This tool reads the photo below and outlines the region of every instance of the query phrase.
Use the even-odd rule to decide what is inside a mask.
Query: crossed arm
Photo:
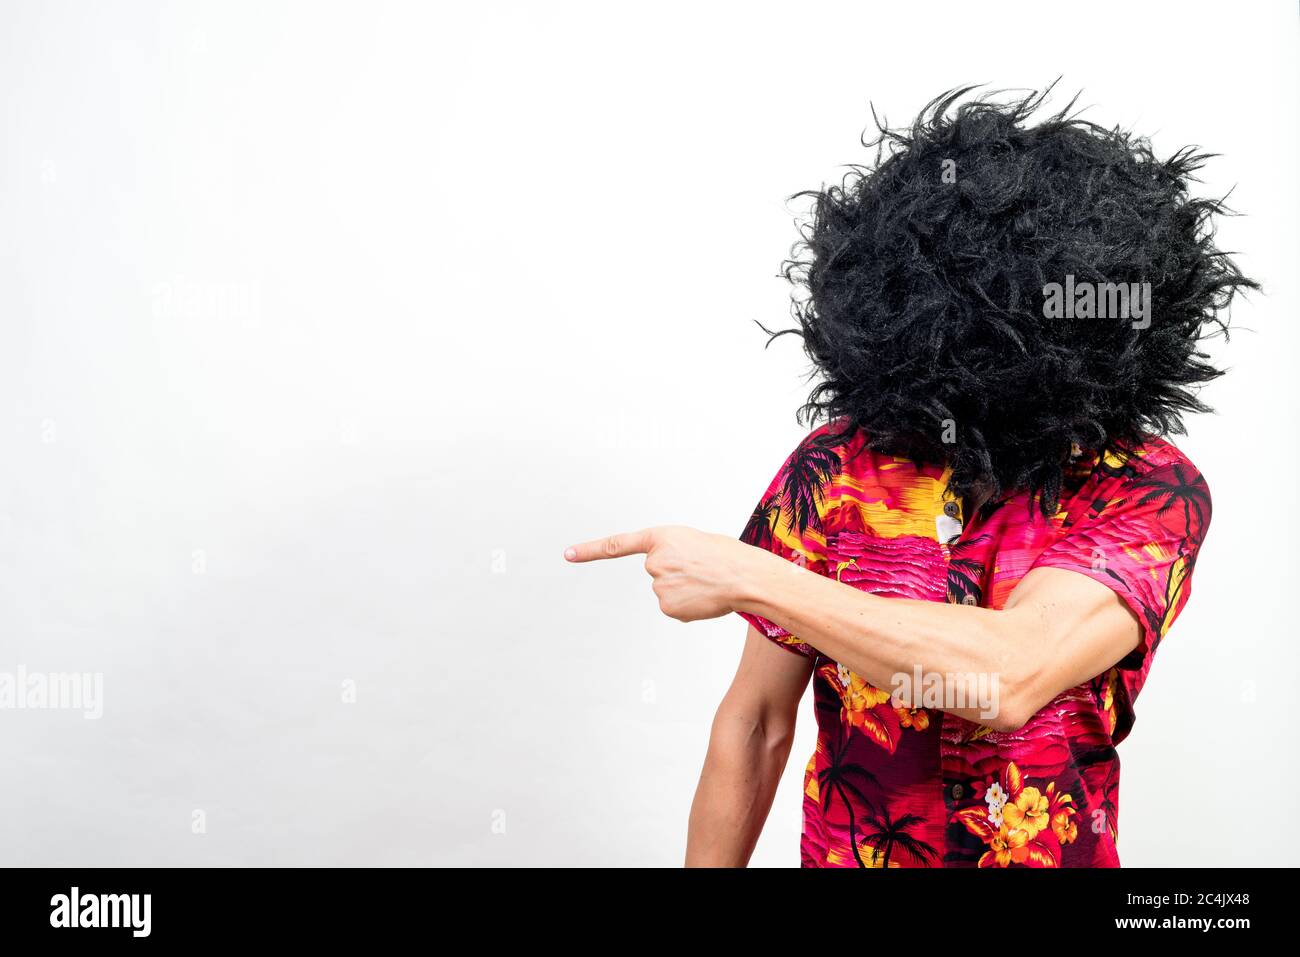
[[[997,676],[998,706],[996,716],[981,715],[979,707],[952,707],[944,709],[1000,731],[1016,731],[1058,694],[1106,671],[1136,646],[1141,636],[1139,621],[1111,589],[1083,575],[1051,567],[1032,570],[1019,582],[1002,609],[880,597],[811,572],[765,551],[727,537],[680,526],[664,526],[587,542],[565,550],[570,562],[586,562],[642,554],[663,614],[685,622],[741,612],[757,615],[776,624],[881,689],[893,689],[895,675],[921,672],[949,684],[959,675]],[[943,701],[959,700],[954,687]]]

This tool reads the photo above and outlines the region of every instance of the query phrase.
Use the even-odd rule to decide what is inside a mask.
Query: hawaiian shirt
[[[1002,608],[1018,582],[1035,567],[1075,570],[1111,588],[1134,613],[1141,627],[1141,641],[1125,658],[1096,678],[1059,694],[1017,731],[1001,732],[936,708],[897,706],[892,697],[767,619],[744,615],[760,632],[792,653],[813,657],[817,745],[804,777],[802,864],[810,867],[1117,866],[1119,760],[1115,748],[1134,725],[1134,705],[1161,640],[1188,599],[1193,568],[1212,513],[1209,491],[1197,469],[1170,442],[1151,436],[1130,454],[1099,456],[1076,448],[1067,469],[1058,511],[1049,518],[1023,491],[997,498],[966,517],[962,502],[946,493],[949,469],[870,451],[861,432],[839,439],[829,425],[814,432],[791,454],[763,496],[741,538],[819,573],[876,595]]]

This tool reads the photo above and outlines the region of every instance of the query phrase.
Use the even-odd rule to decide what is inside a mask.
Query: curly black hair
[[[840,184],[791,196],[812,198],[812,212],[782,272],[794,286],[792,312],[799,326],[768,335],[799,334],[819,376],[799,421],[838,420],[846,433],[861,429],[871,450],[952,466],[950,493],[984,498],[1026,489],[1047,515],[1055,511],[1071,451],[1125,452],[1153,434],[1183,433],[1182,412],[1210,410],[1195,395],[1199,386],[1221,375],[1197,346],[1209,333],[1227,332],[1226,311],[1237,290],[1258,288],[1214,243],[1214,217],[1231,212],[1221,200],[1190,198],[1187,186],[1209,155],[1188,146],[1161,162],[1147,139],[1078,118],[1072,100],[1063,110],[1031,123],[1052,86],[1003,103],[991,96],[967,98],[975,86],[951,90],[927,104],[910,127],[891,128],[876,118],[875,164],[853,166]],[[1149,284],[1149,325],[1113,308],[1108,319],[1053,312],[1044,306],[1050,284]]]

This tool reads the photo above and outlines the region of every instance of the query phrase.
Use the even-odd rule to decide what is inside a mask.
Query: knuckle
[[[616,534],[605,539],[602,545],[602,549],[607,556],[615,556],[620,550],[621,543],[619,538]]]

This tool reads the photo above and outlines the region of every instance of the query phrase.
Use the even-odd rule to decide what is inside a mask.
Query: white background
[[[1206,170],[1204,193],[1235,191],[1220,241],[1267,290],[1234,310],[1238,335],[1213,350],[1232,370],[1204,394],[1220,413],[1195,419],[1181,445],[1209,478],[1216,508],[1189,607],[1161,650],[1123,756],[1121,854],[1126,864],[1292,864],[1297,850],[1295,724],[1296,13],[1284,3],[764,4],[4,3],[0,30],[0,670],[103,672],[105,716],[96,722],[69,711],[0,711],[0,862],[12,864],[677,864],[712,713],[732,674],[745,625],[737,618],[685,626],[660,617],[638,561],[571,568],[560,557],[570,541],[667,521],[734,533],[803,430],[793,421],[808,365],[792,337],[768,348],[752,320],[781,325],[789,303],[777,269],[795,237],[789,194],[841,177],[844,163],[863,162],[869,99],[893,122],[959,83],[1083,90],[1089,118],[1150,133],[1162,156],[1191,141],[1224,155]],[[755,864],[797,864],[801,769],[813,744],[808,710]]]

